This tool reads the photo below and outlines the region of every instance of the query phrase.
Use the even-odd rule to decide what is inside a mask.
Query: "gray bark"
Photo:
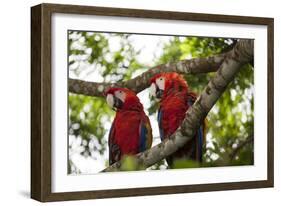
[[[176,151],[192,138],[197,130],[202,121],[204,120],[208,113],[225,90],[228,84],[232,81],[239,70],[243,65],[252,61],[253,59],[253,50],[254,44],[253,40],[240,40],[236,45],[227,55],[216,74],[210,81],[196,101],[191,108],[187,111],[186,116],[182,124],[170,138],[163,142],[142,153],[137,154],[135,157],[136,165],[139,167],[135,169],[141,169],[149,167],[163,159]],[[105,169],[104,172],[115,171],[122,169],[122,161],[119,161]]]

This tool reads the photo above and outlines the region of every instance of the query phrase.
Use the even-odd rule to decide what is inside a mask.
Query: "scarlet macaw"
[[[181,124],[185,117],[186,112],[191,105],[195,102],[196,98],[196,94],[190,91],[186,82],[180,74],[173,72],[168,72],[166,73],[161,73],[156,75],[151,79],[150,84],[151,94],[157,98],[161,99],[160,102],[160,107],[158,111],[158,117],[157,117],[159,128],[160,133],[160,137],[162,141],[167,138],[171,136],[177,129]],[[175,160],[182,159],[186,159],[193,160],[198,162],[202,162],[203,145],[205,144],[205,120],[198,130],[196,134],[193,139],[188,142],[181,148],[173,154],[167,157],[166,160],[170,168],[173,168],[173,164]]]
[[[108,143],[109,145],[109,163],[110,165],[121,159],[123,155],[133,155],[146,150],[150,148],[152,143],[152,131],[149,119],[143,111],[143,107],[139,99],[134,92],[128,89],[124,88],[111,88],[106,91],[106,101],[110,107],[116,110],[116,114],[110,130]]]

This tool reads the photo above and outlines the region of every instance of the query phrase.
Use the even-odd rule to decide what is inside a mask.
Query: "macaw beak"
[[[108,105],[114,110],[116,109],[114,108],[118,109],[122,108],[123,104],[122,100],[121,100],[114,95],[112,94],[107,94],[106,100]]]
[[[161,99],[163,95],[164,91],[165,90],[161,90],[157,84],[153,82],[150,87],[150,94],[158,99]]]
[[[116,109],[121,109],[123,105],[123,101],[118,98],[115,96],[113,96],[114,102],[113,107],[118,108]]]
[[[161,99],[163,95],[164,91],[165,90],[161,90],[156,84],[156,98]]]

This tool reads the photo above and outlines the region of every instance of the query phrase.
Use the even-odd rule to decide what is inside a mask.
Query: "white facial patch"
[[[164,77],[160,77],[156,79],[156,83],[159,89],[164,91],[165,87],[165,78]]]
[[[114,104],[114,99],[112,94],[108,94],[106,98],[107,103],[112,109]]]
[[[121,91],[122,90],[118,90],[116,91],[115,91],[114,95],[124,103],[125,101],[126,96],[125,92]]]
[[[149,93],[153,96],[156,97],[156,87],[155,83],[152,83],[149,89]]]

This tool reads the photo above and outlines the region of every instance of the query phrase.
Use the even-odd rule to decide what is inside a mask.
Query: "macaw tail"
[[[198,130],[197,135],[197,160],[200,162],[202,162],[203,158],[203,154],[205,153],[206,147],[206,141],[207,125],[207,121],[205,118],[202,124]]]

